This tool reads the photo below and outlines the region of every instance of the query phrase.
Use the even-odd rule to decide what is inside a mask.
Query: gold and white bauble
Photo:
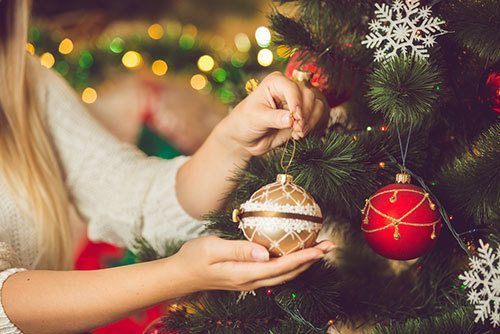
[[[272,256],[283,256],[298,250],[314,246],[317,236],[323,225],[322,211],[312,196],[302,188],[294,183],[292,176],[285,174],[279,174],[276,181],[261,188],[254,193],[249,200],[242,204],[239,209],[233,211],[233,221],[237,222],[248,240],[265,246]]]

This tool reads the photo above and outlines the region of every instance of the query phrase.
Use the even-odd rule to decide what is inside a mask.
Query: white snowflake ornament
[[[436,37],[447,32],[441,27],[445,22],[437,17],[433,17],[429,6],[420,7],[420,0],[394,0],[392,5],[382,4],[375,4],[376,9],[375,12],[376,18],[369,23],[369,30],[371,31],[361,43],[371,49],[375,49],[375,61],[386,61],[401,54],[405,55],[408,54],[423,59],[428,58],[428,49],[436,44]]]
[[[474,312],[476,315],[475,322],[489,320],[493,327],[500,326],[500,248],[494,249],[487,244],[484,244],[482,240],[479,240],[480,246],[477,250],[478,256],[473,256],[470,260],[470,270],[458,276],[464,283],[465,287],[469,288],[468,299],[469,303],[475,306]]]

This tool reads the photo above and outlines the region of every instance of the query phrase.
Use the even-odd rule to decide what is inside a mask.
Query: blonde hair
[[[65,269],[71,266],[72,254],[68,196],[64,186],[62,172],[46,128],[34,87],[35,64],[26,55],[27,32],[30,7],[30,0],[0,0],[0,170],[19,207],[27,207],[34,221],[39,241],[37,267],[48,269]]]

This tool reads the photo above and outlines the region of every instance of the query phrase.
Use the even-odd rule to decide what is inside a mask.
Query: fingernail
[[[288,113],[284,113],[281,118],[281,120],[282,124],[289,127],[291,123],[291,115]]]
[[[316,259],[321,259],[325,257],[325,254],[323,253],[321,253],[317,255],[313,258]]]
[[[255,259],[257,261],[268,261],[269,259],[269,255],[268,251],[264,250],[260,248],[253,248],[251,252],[253,259]]]
[[[302,119],[301,107],[299,106],[297,106],[295,110],[295,115],[298,119]]]
[[[327,247],[326,247],[325,251],[326,253],[330,252],[336,248],[336,247],[335,245],[331,245]]]

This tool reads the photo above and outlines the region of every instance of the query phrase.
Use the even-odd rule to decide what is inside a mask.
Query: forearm
[[[245,167],[251,155],[228,136],[222,132],[224,128],[223,124],[219,124],[210,135],[204,143],[192,157],[179,170],[177,177],[177,183],[176,190],[179,201],[183,207],[191,216],[199,218],[208,213],[221,207],[223,204],[224,195],[232,189],[234,185],[229,179],[233,172],[239,167]]]
[[[2,290],[2,302],[6,312],[13,323],[26,333],[69,333],[86,331],[114,321],[127,316],[136,311],[168,299],[179,297],[193,292],[193,288],[182,274],[177,271],[172,258],[157,261],[109,269],[90,271],[28,271],[15,274],[6,281]]]

